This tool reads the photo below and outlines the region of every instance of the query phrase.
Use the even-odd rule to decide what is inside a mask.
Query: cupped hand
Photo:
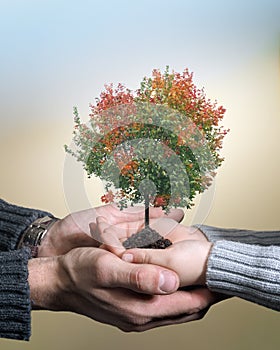
[[[45,309],[57,311],[70,311],[87,316],[97,321],[113,325],[125,331],[142,331],[156,327],[171,324],[182,323],[202,318],[210,305],[216,301],[216,296],[204,288],[189,291],[177,290],[179,283],[176,273],[168,269],[157,266],[142,264],[134,264],[126,262],[106,250],[95,248],[77,248],[62,256],[33,259],[29,260],[29,282],[31,294],[31,298],[37,309]]]
[[[110,204],[73,213],[58,221],[51,227],[38,250],[38,256],[41,257],[61,255],[66,253],[74,248],[81,247],[98,247],[101,243],[93,238],[90,233],[89,224],[96,222],[96,217],[103,216],[108,224],[117,228],[125,223],[130,226],[130,222],[144,222],[144,207],[132,207],[127,209],[121,210],[115,205]],[[165,213],[161,208],[151,208],[150,213],[150,217],[155,219],[163,217],[169,217],[177,221],[181,221],[184,215],[183,211],[179,209],[171,210],[168,216]]]
[[[110,251],[119,256],[120,256],[126,251],[122,244],[130,236],[140,231],[144,228],[144,221],[142,220],[122,222],[117,225],[112,225],[103,217],[97,217],[96,223],[90,223],[91,234],[96,240],[102,243],[101,247]],[[173,243],[189,240],[195,241],[208,242],[206,237],[197,227],[185,226],[181,224],[169,217],[158,217],[160,218],[150,220],[150,227],[158,232],[162,236],[169,239]]]

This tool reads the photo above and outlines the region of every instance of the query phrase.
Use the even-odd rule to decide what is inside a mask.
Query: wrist
[[[63,303],[64,295],[67,289],[67,277],[62,267],[61,266],[59,257],[52,257],[46,258],[30,259],[28,263],[28,268],[29,274],[28,279],[30,290],[30,297],[33,309],[41,309],[54,310],[58,311],[63,309]]]
[[[213,243],[206,241],[208,242],[203,243],[202,263],[202,265],[201,271],[202,271],[200,278],[200,284],[202,285],[206,285],[206,274],[208,261],[209,255],[210,255],[213,244]]]
[[[192,226],[188,228],[191,230],[191,234],[194,234],[193,239],[199,240],[200,241],[209,242],[208,238],[207,237],[199,228],[200,227]]]
[[[57,221],[53,223],[51,227],[48,230],[48,231],[37,250],[38,252],[38,257],[47,257],[59,255],[58,253],[57,255],[57,240],[60,235],[59,231],[60,233],[61,220],[57,220]]]

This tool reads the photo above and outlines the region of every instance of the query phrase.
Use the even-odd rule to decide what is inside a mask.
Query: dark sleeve
[[[6,202],[0,198],[0,337],[22,340],[28,340],[31,334],[31,307],[30,294],[28,280],[28,260],[30,257],[30,250],[26,248],[16,250],[18,242],[22,234],[31,223],[40,217],[43,217],[51,214],[38,210],[34,210],[13,205]]]
[[[33,222],[38,218],[43,217],[47,215],[52,216],[48,213],[43,211],[25,208],[10,204],[1,199],[0,200],[0,251],[8,251],[15,250],[21,236],[25,229]]]
[[[28,261],[30,252],[27,248],[9,252],[1,252],[0,255],[0,337],[22,340],[28,340],[31,333],[31,305],[28,278]]]

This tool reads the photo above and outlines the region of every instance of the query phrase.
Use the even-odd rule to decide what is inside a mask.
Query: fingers
[[[145,211],[143,206],[137,206],[126,208],[121,210],[115,206],[109,205],[111,206],[106,206],[97,208],[98,212],[98,215],[102,215],[105,216],[105,211],[110,217],[110,222],[116,224],[120,222],[131,222],[135,221],[144,220],[145,216]],[[154,218],[167,217],[175,220],[179,222],[183,219],[184,213],[182,209],[171,209],[168,214],[160,207],[150,207],[150,218]]]
[[[205,315],[211,305],[215,302],[217,302],[215,298],[215,294],[210,292],[207,288],[198,288],[188,292],[179,290],[172,294],[158,296],[158,298],[151,301],[149,305],[141,305],[141,313],[144,313],[151,321],[136,325],[128,325],[122,330],[127,331],[135,331],[140,332],[157,327],[174,324],[178,324],[192,321],[200,319]],[[135,302],[135,306],[137,309],[137,302]]]
[[[113,269],[111,265],[110,272],[106,266],[107,277],[103,282],[103,286],[112,288],[121,287],[135,291],[139,293],[152,294],[167,294],[175,292],[179,286],[179,279],[176,273],[170,270],[158,266],[148,265],[142,265],[130,264],[123,261],[116,257],[115,257]],[[112,266],[113,259],[111,263]]]
[[[72,213],[68,216],[68,220],[69,222],[74,224],[78,232],[83,232],[89,235],[90,237],[89,227],[89,223],[91,222],[95,222],[97,214],[95,208],[90,208],[92,209],[88,209],[81,211]]]
[[[169,252],[171,248],[163,250],[147,249],[132,249],[125,251],[121,258],[125,261],[129,262],[145,264],[151,264],[163,266],[168,266],[168,262]]]
[[[166,215],[167,217],[176,221],[179,223],[183,220],[184,216],[184,211],[181,209],[175,208],[177,209],[170,209],[170,211]]]
[[[177,221],[174,220],[169,217],[168,218],[166,217],[167,218],[152,219],[150,220],[150,224],[151,228],[158,232],[162,236],[166,238],[170,238],[167,236],[170,236],[171,239],[171,234],[180,226]]]
[[[216,298],[214,293],[210,292],[206,287],[200,287],[189,291],[179,290],[172,294],[161,296],[158,298],[161,300],[162,308],[160,312],[161,317],[173,317],[180,316],[188,314],[188,315],[200,312],[211,305],[216,302]]]
[[[124,252],[121,257],[122,260],[130,263],[143,264],[148,264],[160,266],[175,271],[178,275],[180,279],[180,286],[184,286],[185,278],[184,274],[182,272],[182,268],[179,266],[182,265],[183,260],[177,259],[177,255],[174,251],[174,245],[166,249],[142,249],[144,248],[136,249],[130,249]],[[183,262],[184,269],[183,267],[183,271],[187,268]]]
[[[115,254],[115,255],[120,256],[125,250],[120,240],[120,238],[122,235],[119,228],[112,226],[111,226],[106,222],[104,218],[100,217],[99,216],[96,220],[97,223],[92,223],[89,225],[90,227],[91,234],[95,240],[99,241],[103,248],[108,250]]]
[[[162,250],[150,249],[130,249],[124,252],[121,259],[127,262],[158,265],[172,270],[176,272],[180,279],[180,286],[199,285],[205,285],[207,261],[212,244],[208,242],[186,240],[175,243],[166,249]]]
[[[119,287],[128,288],[137,292],[148,294],[166,294],[175,292],[179,286],[179,278],[174,272],[167,270],[154,266],[138,266],[129,264],[129,265],[125,267],[123,272],[119,274],[115,281],[115,285]]]
[[[184,217],[184,211],[181,209],[175,208],[177,209],[170,209],[168,213],[165,212],[162,208],[154,207],[150,207],[150,218],[159,218],[163,217],[172,219],[178,222],[181,222]]]
[[[189,322],[201,319],[205,314],[208,310],[204,310],[202,311],[197,313],[180,315],[175,317],[168,318],[168,317],[148,322],[142,325],[136,326],[135,325],[133,330],[131,325],[127,330],[127,327],[122,330],[127,331],[131,331],[142,332],[159,327],[161,327],[171,325],[180,324]]]
[[[133,221],[129,222],[123,222],[115,224],[109,224],[105,217],[98,216],[95,223],[90,223],[92,237],[107,245],[116,246],[121,247],[117,239],[122,242],[132,235],[142,230],[144,226],[144,220]],[[174,220],[170,218],[154,218],[150,220],[150,224],[151,228],[160,233],[164,237],[169,237],[172,241],[172,236],[174,231],[178,231],[179,224]],[[113,248],[113,251],[109,246],[108,248],[110,251],[115,252]]]

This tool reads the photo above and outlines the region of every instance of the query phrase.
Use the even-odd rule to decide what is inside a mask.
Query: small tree
[[[105,89],[91,106],[90,120],[87,125],[81,122],[77,108],[74,108],[74,118],[75,126],[74,135],[75,151],[66,146],[66,151],[70,153],[83,163],[84,168],[89,176],[95,175],[106,182],[105,188],[106,192],[101,199],[104,203],[117,202],[120,208],[144,202],[146,210],[145,225],[149,226],[149,205],[159,206],[167,210],[171,207],[191,207],[196,194],[204,191],[211,183],[217,169],[221,164],[223,160],[219,152],[222,146],[222,141],[228,130],[219,125],[225,113],[225,109],[207,99],[203,90],[197,89],[193,82],[193,75],[186,68],[182,74],[174,72],[170,73],[167,67],[164,73],[154,70],[150,78],[145,77],[141,83],[139,90],[133,92],[120,84],[114,89],[112,85],[105,85]]]

